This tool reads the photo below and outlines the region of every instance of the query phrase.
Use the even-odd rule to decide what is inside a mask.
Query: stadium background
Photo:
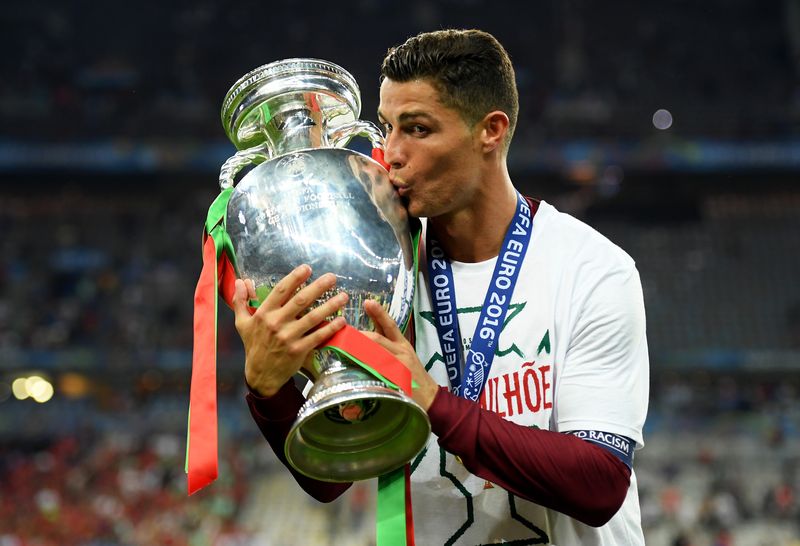
[[[637,2],[449,0],[225,3],[220,0],[174,3],[145,1],[123,5],[29,0],[6,5],[0,15],[0,390],[0,545],[366,545],[374,543],[374,482],[360,483],[333,505],[319,505],[299,492],[278,466],[250,419],[243,400],[242,353],[229,310],[221,307],[219,349],[222,477],[211,487],[187,499],[182,469],[190,371],[192,293],[200,268],[200,234],[207,207],[216,195],[218,167],[233,151],[219,123],[219,107],[229,86],[249,69],[280,58],[310,56],[331,60],[352,71],[362,89],[362,119],[375,120],[378,65],[387,47],[420,31],[446,27],[480,27],[497,35],[515,61],[521,97],[520,122],[510,156],[512,177],[521,189],[587,221],[628,251],[637,261],[645,288],[651,356],[652,392],[645,447],[636,457],[645,532],[652,546],[800,545],[800,404],[800,0],[729,0]]]

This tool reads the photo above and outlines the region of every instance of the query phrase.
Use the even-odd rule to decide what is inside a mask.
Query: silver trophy
[[[361,107],[359,89],[351,74],[327,60],[286,59],[259,67],[240,78],[225,95],[221,119],[227,134],[239,151],[222,166],[220,177],[222,190],[233,186],[237,176],[250,169],[234,186],[227,208],[227,231],[233,243],[239,277],[253,279],[260,304],[279,280],[301,263],[309,263],[315,275],[332,271],[337,277],[336,289],[325,295],[325,299],[342,290],[351,296],[343,313],[349,325],[362,330],[374,328],[363,310],[363,302],[370,298],[383,304],[398,325],[405,325],[410,317],[415,281],[414,256],[407,215],[389,180],[387,171],[370,157],[344,147],[355,135],[368,139],[374,148],[383,148],[383,135],[375,125],[358,119]],[[413,458],[426,443],[431,428],[425,411],[406,394],[388,386],[356,364],[330,350],[316,350],[312,369],[304,371],[314,383],[286,441],[285,453],[289,463],[306,476],[328,481],[350,481],[375,477],[395,469]]]

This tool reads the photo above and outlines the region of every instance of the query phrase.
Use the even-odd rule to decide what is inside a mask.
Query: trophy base
[[[285,452],[288,462],[302,474],[322,481],[345,482],[374,478],[400,467],[411,459],[424,447],[430,432],[430,424],[426,412],[408,396],[374,379],[340,383],[317,390],[312,389],[309,398],[300,411],[285,443]]]

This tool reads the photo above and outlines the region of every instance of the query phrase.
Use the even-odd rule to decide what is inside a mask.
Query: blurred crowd
[[[717,0],[694,4],[668,2],[645,6],[635,2],[600,4],[583,0],[541,2],[509,1],[500,8],[488,0],[418,0],[404,3],[364,0],[343,4],[320,1],[227,4],[218,0],[171,6],[153,2],[96,7],[88,1],[16,3],[0,20],[0,44],[6,53],[0,61],[0,115],[5,123],[2,137],[53,141],[110,139],[132,141],[178,138],[185,140],[224,139],[218,113],[227,89],[248,70],[281,58],[308,56],[326,58],[350,70],[362,87],[364,119],[375,120],[378,65],[387,48],[420,31],[446,27],[480,27],[496,34],[509,50],[517,68],[522,104],[519,135],[534,141],[580,137],[647,138],[654,134],[651,118],[658,108],[669,109],[677,121],[672,132],[683,137],[782,138],[795,132],[800,115],[800,14],[795,1]]]
[[[120,194],[111,188],[78,190],[69,186],[22,195],[11,192],[2,196],[3,205],[0,209],[0,227],[7,234],[0,243],[0,351],[24,348],[29,351],[86,348],[114,353],[111,367],[128,368],[137,354],[186,349],[192,345],[192,295],[199,270],[202,228],[207,208],[214,196],[200,192],[170,196],[168,191],[153,197],[158,188],[145,186],[156,183],[146,180]]]
[[[774,192],[750,189],[745,192],[724,188],[720,192],[695,199],[689,208],[667,202],[658,214],[675,215],[673,219],[644,218],[649,212],[634,213],[634,220],[603,219],[595,222],[595,226],[623,248],[635,259],[642,278],[648,314],[648,341],[652,354],[690,364],[701,353],[705,365],[739,367],[770,365],[759,352],[784,351],[800,348],[800,284],[796,281],[800,267],[800,193],[793,189]],[[665,191],[664,195],[681,193],[680,187]],[[794,362],[790,355],[781,362]]]
[[[323,506],[304,494],[281,467],[251,422],[239,392],[222,397],[219,481],[188,498],[183,470],[184,440],[177,424],[186,417],[184,403],[161,404],[154,408],[137,406],[124,411],[84,407],[83,425],[20,441],[6,428],[0,448],[0,546],[274,546],[297,543],[298,537],[309,546],[374,546],[375,481],[360,482],[338,501]],[[798,381],[758,372],[749,375],[696,372],[671,375],[656,371],[644,447],[635,458],[645,533],[648,546],[796,546],[800,540],[800,389]],[[27,415],[35,419],[38,410],[27,407]],[[140,421],[134,414],[150,413]]]
[[[213,494],[205,492],[187,499],[185,481],[182,475],[183,442],[168,434],[138,435],[120,431],[102,436],[66,435],[36,450],[26,450],[8,447],[0,451],[0,478],[3,484],[0,496],[0,543],[4,546],[115,546],[119,545],[230,546],[249,544],[247,534],[236,522],[249,492],[249,483],[245,475],[251,467],[247,453],[242,453],[231,446],[222,453],[222,479],[216,483]]]
[[[184,370],[192,339],[192,301],[201,264],[200,243],[206,210],[215,196],[213,180],[208,175],[188,182],[166,182],[144,178],[110,187],[108,181],[80,188],[66,184],[62,186],[4,190],[0,212],[0,296],[0,353],[33,365],[52,366],[55,358],[77,370],[101,365],[108,371]],[[651,349],[657,357],[696,358],[698,350],[710,365],[746,365],[759,357],[757,351],[787,351],[800,347],[800,289],[795,276],[800,264],[800,196],[794,191],[759,197],[729,194],[701,199],[697,219],[665,222],[599,218],[591,222],[634,257],[641,273],[647,303]],[[237,355],[241,347],[227,307],[220,307],[218,351],[223,359]]]
[[[800,383],[784,375],[767,373],[735,374],[690,371],[680,375],[655,375],[644,451],[637,454],[635,465],[639,482],[643,521],[648,537],[648,543],[669,546],[746,546],[795,545],[800,543],[800,486]]]

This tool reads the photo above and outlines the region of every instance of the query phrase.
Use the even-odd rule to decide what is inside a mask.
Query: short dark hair
[[[458,111],[469,125],[474,125],[488,113],[495,110],[504,111],[510,122],[504,146],[508,147],[517,122],[519,103],[514,71],[509,55],[495,37],[484,31],[473,29],[463,30],[449,29],[418,34],[400,45],[389,49],[381,65],[381,81],[386,78],[399,82],[406,82],[418,79],[428,80],[436,89],[443,104]]]

